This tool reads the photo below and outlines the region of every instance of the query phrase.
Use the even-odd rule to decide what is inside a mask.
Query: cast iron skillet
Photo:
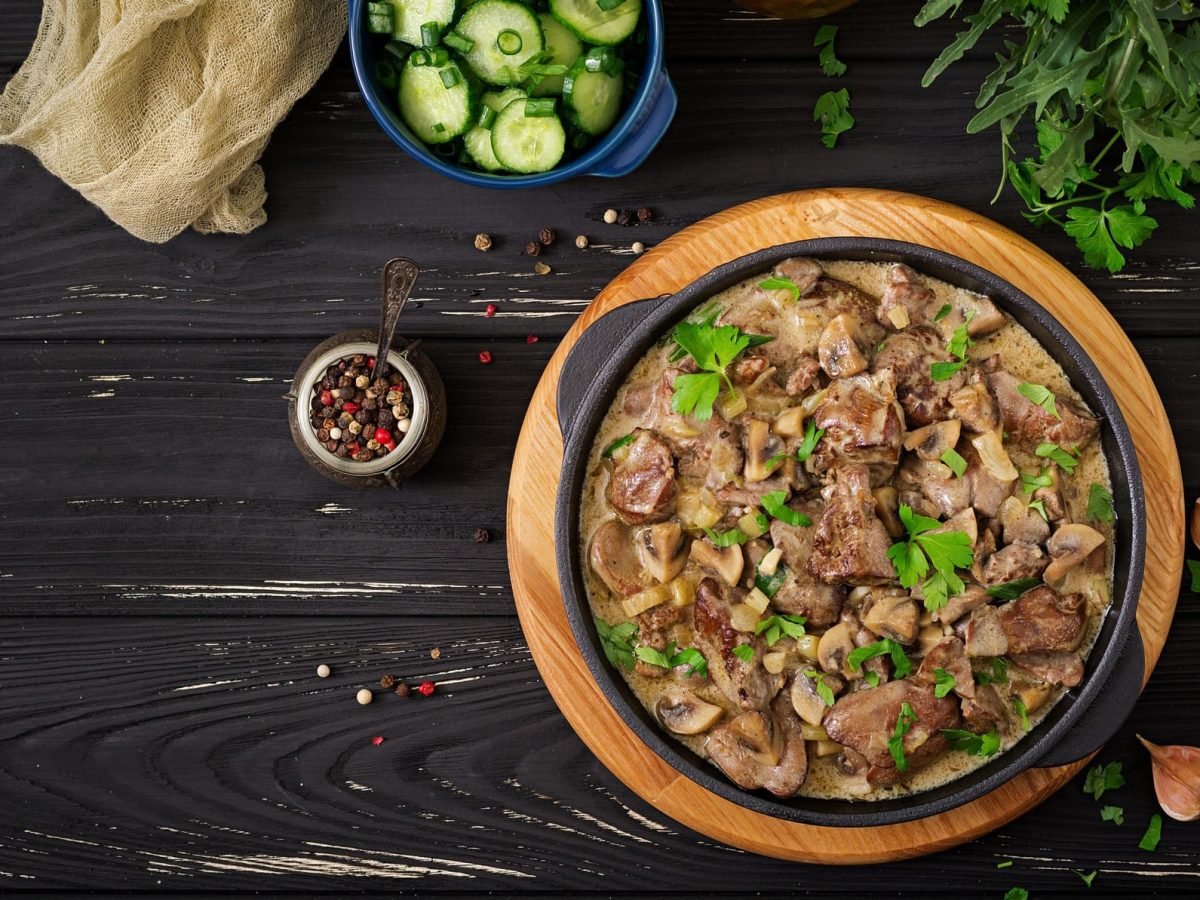
[[[896,241],[862,238],[828,238],[791,243],[756,252],[714,269],[674,295],[630,303],[600,318],[581,336],[563,365],[556,406],[564,439],[564,458],[556,504],[557,568],[566,611],[579,647],[606,698],[640,739],[671,766],[711,792],[754,811],[792,821],[829,826],[877,826],[911,820],[947,811],[984,795],[1028,768],[1064,765],[1098,750],[1125,721],[1141,689],[1144,651],[1134,617],[1143,573],[1145,535],[1143,486],[1130,434],[1115,400],[1096,367],[1070,333],[1039,304],[1007,282],[965,260],[925,247]],[[907,263],[919,272],[988,296],[1034,335],[1058,361],[1089,407],[1102,416],[1101,441],[1110,466],[1116,515],[1113,600],[1088,659],[1083,682],[1066,694],[1036,729],[995,760],[942,787],[902,798],[872,802],[796,798],[781,800],[764,791],[744,791],[713,766],[667,735],[604,658],[582,581],[579,525],[580,501],[589,453],[598,427],[630,369],[672,326],[711,296],[747,278],[768,272],[777,262],[793,256]]]

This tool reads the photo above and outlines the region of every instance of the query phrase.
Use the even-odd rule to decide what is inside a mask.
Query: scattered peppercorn
[[[497,305],[494,303],[489,303],[485,308],[485,316],[489,318],[494,317],[498,309]]]
[[[440,648],[436,647],[430,651],[430,655],[432,659],[436,660],[441,657],[441,653]]]
[[[423,696],[428,697],[433,695],[436,691],[436,686],[434,682],[426,680],[419,685],[418,690]]]
[[[402,682],[397,684],[394,691],[397,696],[401,698],[406,698],[410,696],[411,692],[411,687],[406,683]]]
[[[636,212],[637,221],[642,224],[649,223],[653,217],[653,211],[648,207],[641,207]]]
[[[540,255],[542,248],[541,242],[535,241],[530,241],[525,248],[525,254],[534,257]]]
[[[575,239],[575,246],[580,249],[586,249],[589,245],[589,240],[586,235],[580,234]]]
[[[477,250],[486,251],[490,249],[492,245],[492,239],[487,233],[478,233],[474,239],[474,245]]]
[[[487,529],[481,528],[477,528],[474,533],[474,541],[481,544],[486,543],[490,540],[490,534]]]
[[[492,364],[493,358],[493,354],[487,350],[479,351],[478,358],[480,363],[486,365]]]
[[[361,705],[367,705],[371,703],[373,699],[373,694],[368,688],[362,688],[357,692],[356,697],[357,702]]]
[[[539,275],[547,275],[552,271],[551,267],[547,264],[539,260],[535,265],[534,268],[535,273]]]
[[[614,209],[609,208],[603,213],[603,221],[607,224],[613,224],[617,222],[618,218],[618,212]]]
[[[627,210],[623,210],[619,213],[616,221],[618,225],[625,226],[629,225],[633,217],[631,213]]]
[[[635,242],[631,245],[631,249],[634,254],[642,254],[645,250],[645,245],[639,241]]]
[[[331,674],[331,668],[326,664],[320,664],[315,671],[319,678],[328,678]]]
[[[372,746],[380,746],[385,740],[383,736],[376,736],[371,739]]]
[[[533,334],[529,334],[526,338],[526,343],[530,345],[539,342],[539,337]]]
[[[557,236],[555,231],[548,227],[544,227],[539,231],[538,238],[541,244],[547,247],[551,246],[555,241]]]
[[[395,449],[395,443],[386,439],[386,426],[396,419],[409,417],[411,411],[405,400],[408,388],[401,374],[395,370],[389,372],[387,378],[372,376],[375,359],[362,354],[356,354],[328,365],[321,379],[313,387],[309,416],[317,441],[331,454],[339,458],[365,462],[380,458]],[[385,428],[385,436],[377,433],[381,426]]]
[[[386,690],[390,689],[395,685],[396,681],[393,675],[386,673],[380,677],[380,687]]]

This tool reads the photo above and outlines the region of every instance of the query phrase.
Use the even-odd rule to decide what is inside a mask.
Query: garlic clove
[[[1137,735],[1138,739],[1151,754],[1154,785],[1159,805],[1168,816],[1179,821],[1193,821],[1200,817],[1200,748],[1181,745],[1158,746]]]

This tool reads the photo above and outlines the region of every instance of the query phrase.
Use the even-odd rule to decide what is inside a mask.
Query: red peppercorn
[[[526,339],[526,343],[531,345],[536,343],[540,340],[536,335],[528,334]]]
[[[390,432],[385,429],[381,429],[377,428],[373,434],[373,438],[382,445],[390,445],[394,443],[394,439]]]
[[[361,449],[359,444],[356,442],[347,445],[347,449],[352,455],[356,453]]]
[[[436,690],[436,686],[434,682],[430,681],[423,681],[418,688],[419,692],[424,696],[428,697],[434,694]]]
[[[376,362],[376,358],[373,356],[368,358],[367,364],[369,369],[374,369]]]
[[[491,352],[487,350],[479,351],[478,358],[480,363],[486,365],[491,364],[493,360],[493,356]]]
[[[319,398],[323,407],[331,407],[334,403],[334,398],[330,390],[322,390]]]
[[[497,305],[494,303],[489,303],[485,308],[485,316],[491,318],[489,317],[494,317],[498,309]]]
[[[380,746],[385,740],[383,736],[376,736],[371,739],[372,746]]]
[[[347,401],[343,407],[343,411],[352,415],[360,410],[360,404],[353,401]]]

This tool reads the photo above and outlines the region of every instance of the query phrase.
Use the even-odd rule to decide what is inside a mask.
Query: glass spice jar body
[[[394,449],[382,457],[362,462],[336,456],[320,442],[309,418],[312,397],[328,367],[357,354],[374,356],[379,332],[368,329],[339,332],[316,346],[301,363],[293,379],[291,392],[287,393],[289,426],[293,440],[305,461],[323,475],[343,485],[356,488],[398,486],[428,462],[442,439],[446,421],[446,402],[444,389],[439,373],[415,341],[388,352],[389,369],[398,372],[407,384],[411,425]]]

